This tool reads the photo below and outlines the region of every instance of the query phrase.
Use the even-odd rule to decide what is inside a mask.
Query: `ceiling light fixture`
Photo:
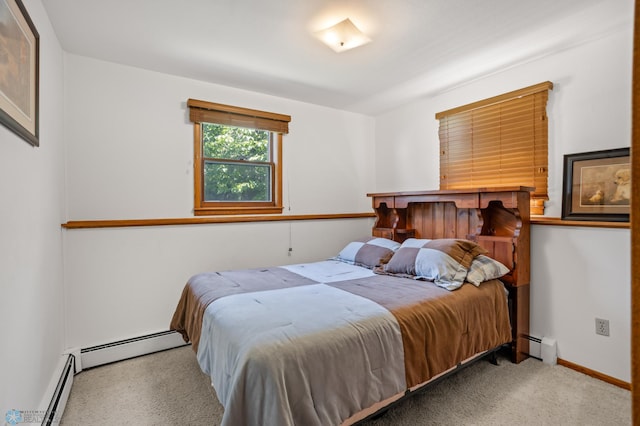
[[[342,52],[365,44],[372,41],[362,33],[353,23],[349,18],[348,18],[330,27],[315,33],[318,38],[336,52]]]

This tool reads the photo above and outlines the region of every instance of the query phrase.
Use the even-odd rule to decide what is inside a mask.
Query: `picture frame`
[[[570,220],[617,222],[629,222],[631,190],[631,177],[630,148],[620,148],[614,149],[564,155],[562,220]]]
[[[39,146],[39,35],[21,0],[5,0],[0,2],[0,55],[3,59],[0,63],[0,123],[33,146]]]

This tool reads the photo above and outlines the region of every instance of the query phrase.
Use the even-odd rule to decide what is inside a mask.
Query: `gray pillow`
[[[498,261],[487,256],[483,255],[478,255],[472,262],[465,280],[479,287],[482,282],[494,279],[498,279],[508,273],[511,270]]]
[[[371,237],[367,237],[362,239],[351,242],[345,246],[341,252],[334,259],[346,263],[364,267],[371,269],[378,266],[383,265],[388,262],[395,252],[400,247],[400,243],[385,238]]]
[[[455,290],[463,284],[469,268],[475,257],[487,251],[472,241],[461,239],[412,239],[405,241],[387,264],[380,268],[376,268],[375,272],[427,280],[432,281],[439,286],[451,290]]]

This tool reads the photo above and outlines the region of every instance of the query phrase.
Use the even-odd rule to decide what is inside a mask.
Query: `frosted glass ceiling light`
[[[336,52],[342,52],[365,44],[372,41],[367,37],[353,24],[351,20],[348,18],[324,30],[316,32],[316,36]]]

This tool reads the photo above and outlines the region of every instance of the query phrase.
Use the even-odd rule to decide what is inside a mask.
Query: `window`
[[[194,215],[235,214],[269,214],[282,213],[282,135],[287,133],[290,116],[189,99],[187,103],[190,111],[190,119],[194,124]]]
[[[544,214],[544,201],[548,199],[548,128],[546,110],[548,92],[553,86],[550,81],[435,114],[440,122],[439,132],[440,140],[440,189],[460,189],[473,187],[526,186],[535,187],[531,200],[531,214]]]

